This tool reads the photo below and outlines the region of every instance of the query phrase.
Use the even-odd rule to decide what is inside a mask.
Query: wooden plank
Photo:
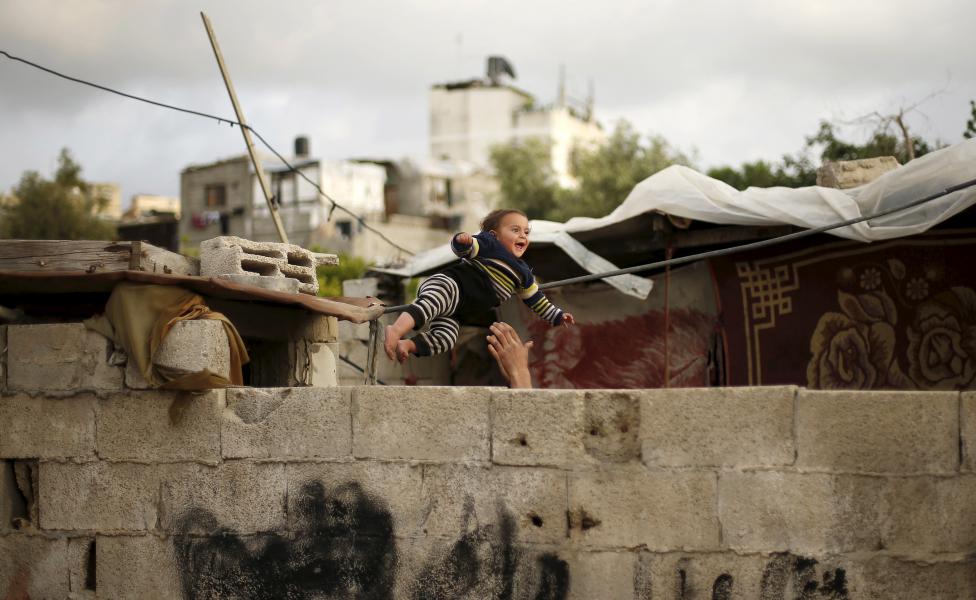
[[[189,275],[199,275],[199,264],[197,260],[187,257],[141,242],[76,241],[62,240],[0,240],[0,271],[36,272],[55,271],[79,271],[89,273],[134,270],[168,274]]]
[[[125,242],[47,240],[0,240],[0,270],[17,271],[79,271],[92,273],[99,272],[128,270],[131,251],[131,242]]]
[[[154,273],[185,275],[199,275],[200,271],[199,264],[199,259],[185,256],[142,242],[137,252],[139,257],[138,270]],[[133,250],[135,255],[136,249],[134,245]]]

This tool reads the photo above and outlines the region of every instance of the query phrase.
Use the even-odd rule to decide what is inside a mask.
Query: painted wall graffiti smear
[[[186,600],[287,598],[292,599],[350,598],[376,600],[398,597],[394,590],[400,565],[392,515],[385,501],[365,492],[355,481],[327,489],[321,482],[309,481],[300,486],[292,532],[248,536],[236,534],[221,526],[211,512],[198,508],[189,510],[180,521],[180,534],[174,536],[174,549],[181,578],[182,593]],[[410,585],[409,596],[417,600],[435,600],[451,598],[477,598],[563,600],[570,589],[568,564],[554,554],[526,552],[516,546],[516,519],[499,504],[497,523],[477,525],[470,505],[466,511],[460,536],[443,551],[434,550]]]
[[[210,532],[207,537],[175,536],[174,543],[184,598],[191,600],[226,598],[348,598],[377,599],[391,598],[397,563],[391,515],[385,506],[366,495],[356,482],[337,487],[328,494],[320,482],[307,482],[300,488],[295,533],[252,536],[236,535],[220,526],[214,516],[206,510],[192,509],[182,519],[180,529],[187,533],[203,530]]]

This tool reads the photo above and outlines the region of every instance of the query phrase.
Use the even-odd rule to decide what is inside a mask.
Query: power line
[[[412,251],[406,249],[393,241],[380,231],[368,224],[362,216],[356,214],[338,202],[330,196],[315,182],[295,167],[278,152],[259,132],[249,125],[243,124],[233,119],[177,106],[135,95],[65,74],[17,56],[12,55],[1,49],[0,54],[11,60],[19,62],[63,79],[91,87],[127,98],[163,108],[210,119],[233,126],[244,127],[257,137],[261,143],[283,163],[288,169],[301,177],[315,188],[320,196],[332,203],[329,215],[330,220],[334,210],[338,209],[346,213],[356,220],[363,228],[370,231],[398,250],[408,255],[415,255]]]
[[[549,289],[577,283],[582,283],[617,276],[684,264],[778,244],[810,236],[846,226],[882,217],[927,203],[941,197],[976,185],[976,179],[970,179],[904,205],[871,214],[764,240],[704,252],[683,257],[676,258],[605,272],[564,279],[539,285],[539,289]],[[398,305],[385,308],[383,314],[404,311],[408,305]]]

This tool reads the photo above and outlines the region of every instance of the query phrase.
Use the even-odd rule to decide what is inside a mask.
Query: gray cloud
[[[591,78],[596,84],[597,114],[606,121],[624,117],[646,132],[658,132],[683,149],[698,148],[701,166],[779,156],[797,150],[820,118],[850,118],[873,110],[892,111],[947,86],[945,93],[925,103],[909,122],[926,137],[958,142],[976,86],[970,74],[976,43],[969,30],[976,19],[976,4],[964,0],[775,2],[765,0],[566,3],[501,0],[465,2],[346,0],[271,3],[227,0],[202,4],[214,25],[249,121],[285,152],[296,134],[310,134],[315,153],[329,157],[423,155],[426,147],[426,92],[431,83],[481,75],[487,54],[507,55],[519,73],[517,84],[547,102],[555,96],[559,64],[566,65],[571,93],[583,95]],[[59,147],[71,147],[89,178],[122,182],[125,197],[138,192],[177,193],[180,168],[240,153],[243,145],[236,129],[138,104],[59,80],[0,58],[0,126],[5,141],[0,168],[0,188],[9,189],[25,169],[51,170]],[[66,73],[175,104],[228,116],[232,114],[195,3],[110,0],[65,3],[52,0],[5,0],[0,6],[0,48]]]

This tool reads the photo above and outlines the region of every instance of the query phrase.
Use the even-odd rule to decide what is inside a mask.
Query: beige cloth
[[[103,314],[84,321],[85,325],[111,339],[126,351],[129,360],[134,361],[139,371],[152,386],[164,389],[197,390],[226,387],[232,385],[243,385],[242,366],[250,360],[243,342],[233,324],[222,314],[211,310],[201,296],[176,286],[144,284],[121,282],[114,287]],[[230,378],[205,370],[189,374],[153,365],[153,359],[161,343],[174,324],[182,320],[214,319],[222,322],[229,342],[230,358]]]

